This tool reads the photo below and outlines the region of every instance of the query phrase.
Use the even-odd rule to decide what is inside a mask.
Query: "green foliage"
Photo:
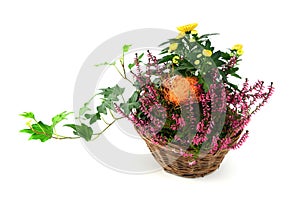
[[[139,108],[140,104],[138,101],[138,98],[139,94],[136,90],[131,97],[130,97],[126,103],[121,103],[120,106],[123,110],[126,115],[130,114],[131,110],[135,108],[135,109]]]
[[[35,115],[31,112],[25,112],[19,115],[27,118],[31,119],[35,122],[30,121],[25,124],[29,127],[27,129],[23,129],[19,131],[22,133],[27,133],[31,135],[29,138],[29,140],[39,140],[42,142],[44,142],[52,138],[53,138],[54,135],[57,136],[56,132],[55,134],[55,129],[56,125],[63,121],[67,119],[66,117],[71,114],[73,113],[65,111],[52,117],[52,123],[53,124],[49,125],[41,121],[37,121],[35,118]]]
[[[129,65],[128,63],[128,67],[130,70],[137,64],[134,63],[130,63]]]
[[[45,124],[43,122],[39,121],[38,123],[34,124],[32,124],[31,129],[33,133],[31,135],[29,139],[30,140],[41,140],[39,141],[44,142],[52,138],[53,132],[53,127]]]
[[[71,112],[69,112],[65,111],[57,115],[52,118],[52,124],[53,128],[55,126],[60,122],[67,119],[66,117],[71,114],[73,113]]]
[[[25,112],[19,115],[22,116],[26,118],[33,119],[35,120],[35,117],[33,113],[31,112]]]
[[[101,90],[100,94],[103,95],[102,102],[97,108],[98,114],[107,114],[107,109],[116,111],[115,110],[114,105],[114,103],[119,101],[119,97],[124,93],[125,88],[122,88],[117,85],[113,86],[115,87],[110,87],[102,89],[99,90]],[[91,121],[94,122],[95,116],[94,119]]]
[[[73,133],[78,136],[83,138],[87,141],[90,141],[92,137],[93,133],[93,132],[92,128],[82,123],[81,125],[69,124],[67,124],[63,125],[71,128],[74,130]]]
[[[126,45],[123,45],[123,51],[124,53],[129,51],[129,50],[132,45],[128,44],[124,44]]]

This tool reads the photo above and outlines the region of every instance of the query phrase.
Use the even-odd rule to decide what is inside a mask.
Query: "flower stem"
[[[103,130],[98,133],[92,135],[97,136],[93,138],[92,141],[96,140],[102,133],[106,131],[109,127],[115,123],[117,119],[114,119],[113,121],[106,126]]]

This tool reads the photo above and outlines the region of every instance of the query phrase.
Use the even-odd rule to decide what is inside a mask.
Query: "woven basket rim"
[[[150,138],[145,135],[141,133],[137,130],[138,133],[146,142],[159,147],[160,148],[169,148],[174,149],[179,151],[182,150],[189,151],[189,149],[183,149],[180,145],[169,142],[168,144],[162,144],[162,142],[158,141],[156,142],[158,143],[153,143]],[[230,146],[232,146],[232,144],[236,143],[236,142],[241,134],[243,130],[242,130],[235,134],[235,135],[230,137],[231,141],[232,139]],[[227,151],[231,149],[229,148],[225,148],[227,149],[219,149],[214,153],[209,152],[211,151],[205,152],[205,154],[209,154],[214,155],[218,153],[223,151]],[[200,153],[201,154],[204,152]]]

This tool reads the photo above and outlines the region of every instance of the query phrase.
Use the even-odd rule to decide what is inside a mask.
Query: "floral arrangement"
[[[31,134],[29,139],[39,140],[44,142],[50,139],[70,139],[83,138],[87,141],[95,139],[104,132],[119,119],[126,118],[134,125],[139,134],[148,141],[148,145],[158,145],[166,147],[171,144],[180,147],[178,151],[171,149],[179,156],[187,159],[187,168],[197,164],[199,156],[204,153],[214,155],[221,151],[239,148],[245,141],[249,134],[248,130],[244,131],[252,116],[268,101],[274,90],[273,83],[266,87],[263,81],[258,81],[251,86],[247,78],[240,87],[231,81],[232,77],[243,79],[238,73],[241,57],[244,53],[242,44],[235,45],[226,51],[215,50],[210,41],[210,37],[217,34],[207,34],[201,35],[195,30],[197,23],[178,27],[179,33],[177,37],[168,40],[161,46],[168,45],[163,48],[160,55],[154,55],[149,51],[136,56],[131,63],[125,64],[124,55],[129,51],[130,45],[123,45],[123,56],[119,59],[119,63],[103,63],[96,66],[108,66],[115,67],[120,76],[131,83],[136,89],[126,101],[123,96],[125,89],[118,85],[102,89],[83,105],[76,117],[78,124],[63,124],[73,130],[74,136],[64,136],[57,133],[55,128],[57,124],[66,119],[73,112],[63,112],[53,117],[51,125],[37,120],[32,112],[26,112],[20,115],[31,120],[25,124],[29,127],[20,131]],[[100,120],[108,125],[99,133],[94,133],[91,125]],[[91,101],[97,97],[101,98],[101,102],[96,108],[95,113],[89,106]],[[133,75],[133,80],[125,75],[128,71]],[[112,121],[108,122],[106,119],[107,115],[111,115]]]

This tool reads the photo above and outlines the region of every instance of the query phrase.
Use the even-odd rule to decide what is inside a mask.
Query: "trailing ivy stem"
[[[101,134],[107,130],[110,126],[114,124],[115,121],[116,123],[117,119],[114,120],[109,124],[101,131],[99,133],[93,134],[93,135],[97,136],[93,138],[92,141],[96,140]]]
[[[78,139],[81,137],[75,137],[61,136],[62,137],[55,136],[57,137],[53,136],[51,137],[54,139],[59,139],[57,140],[68,139]]]
[[[55,127],[53,127],[53,134],[56,136],[53,137],[52,135],[52,138],[57,139],[77,139],[81,137],[73,137],[65,136],[57,134]]]
[[[125,78],[118,68],[117,67],[116,65],[113,65],[114,67],[121,77],[125,79]],[[121,62],[121,64],[122,64],[122,63]]]
[[[110,125],[109,124],[102,116],[101,118],[106,125]]]

